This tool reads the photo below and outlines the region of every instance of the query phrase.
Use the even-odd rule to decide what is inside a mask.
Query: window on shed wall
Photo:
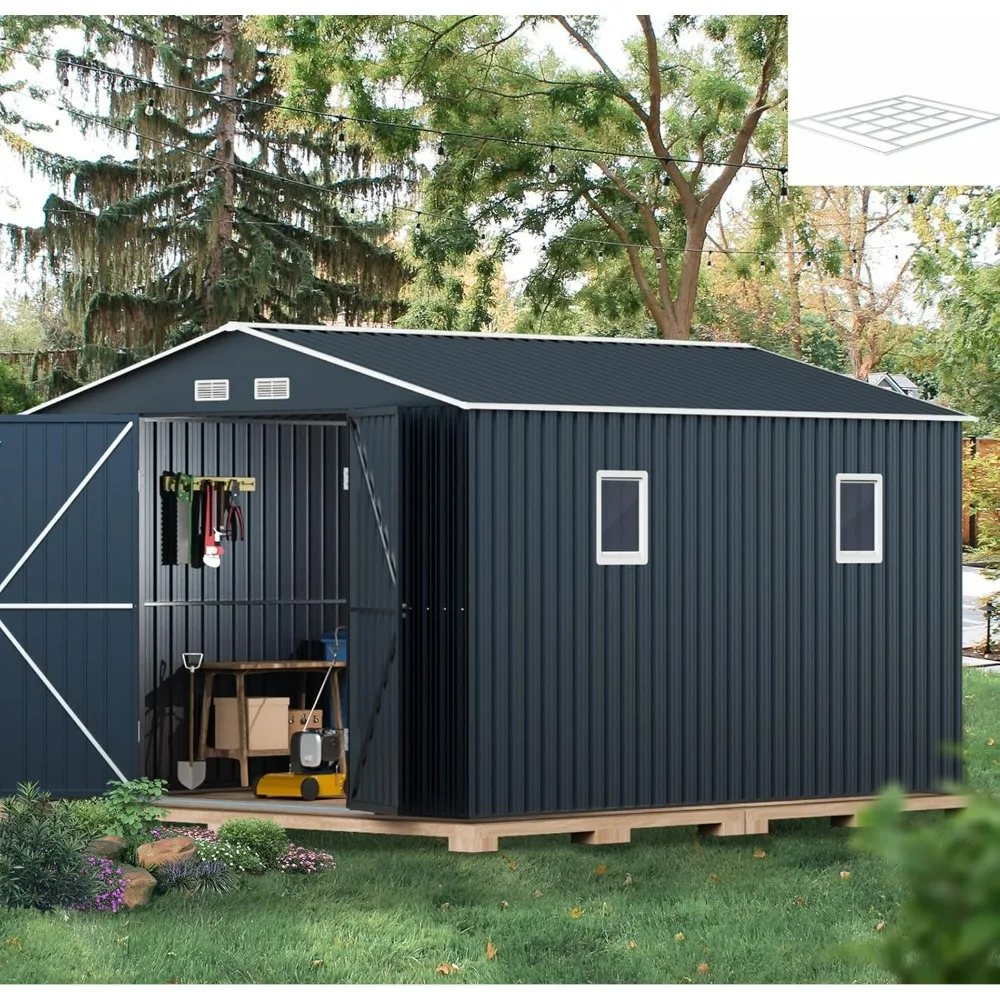
[[[878,474],[853,474],[838,474],[836,478],[836,562],[841,563],[881,563],[883,558],[883,526],[882,477]]]
[[[648,473],[644,471],[616,470],[602,470],[597,472],[596,519],[596,558],[599,565],[644,565],[648,563]]]

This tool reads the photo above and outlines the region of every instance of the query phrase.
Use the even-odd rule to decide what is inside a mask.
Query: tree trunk
[[[207,269],[203,300],[207,324],[211,327],[234,317],[216,316],[215,286],[222,279],[225,247],[232,241],[235,191],[234,145],[237,115],[235,104],[236,84],[234,67],[236,35],[240,18],[234,15],[223,15],[221,30],[221,94],[223,99],[216,131],[217,145],[215,169],[221,172],[223,187],[222,212]]]

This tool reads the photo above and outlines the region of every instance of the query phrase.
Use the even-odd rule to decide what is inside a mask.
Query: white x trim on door
[[[0,583],[0,595],[5,590],[11,581],[120,444],[134,427],[131,420],[108,447]],[[13,634],[4,621],[0,620],[0,629],[25,661],[121,781],[127,781],[126,775],[115,763],[98,740],[74,711]],[[86,609],[115,610],[134,609],[134,604],[81,603],[77,604],[55,603],[0,603],[0,610],[82,610]]]

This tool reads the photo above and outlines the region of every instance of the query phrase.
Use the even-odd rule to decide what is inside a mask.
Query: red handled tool
[[[224,551],[219,544],[221,537],[215,525],[216,516],[215,495],[215,490],[211,481],[205,480],[202,485],[204,497],[205,520],[204,525],[204,550],[203,561],[205,565],[211,568],[218,568],[221,563],[221,557]]]
[[[224,526],[224,533],[226,538],[232,541],[245,540],[245,525],[243,512],[240,505],[239,480],[233,479],[228,483],[226,514]]]

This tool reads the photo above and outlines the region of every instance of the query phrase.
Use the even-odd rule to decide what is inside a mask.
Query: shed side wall
[[[961,742],[960,659],[960,425],[944,423],[650,416],[646,415],[478,412],[470,416],[470,564],[472,571],[470,658],[471,816],[484,817],[553,812],[870,794],[893,779],[918,792],[960,776],[961,764],[944,746]],[[616,468],[649,470],[649,565],[620,567],[595,565],[595,471]],[[840,472],[878,472],[884,476],[884,562],[876,566],[835,563],[835,475]]]

